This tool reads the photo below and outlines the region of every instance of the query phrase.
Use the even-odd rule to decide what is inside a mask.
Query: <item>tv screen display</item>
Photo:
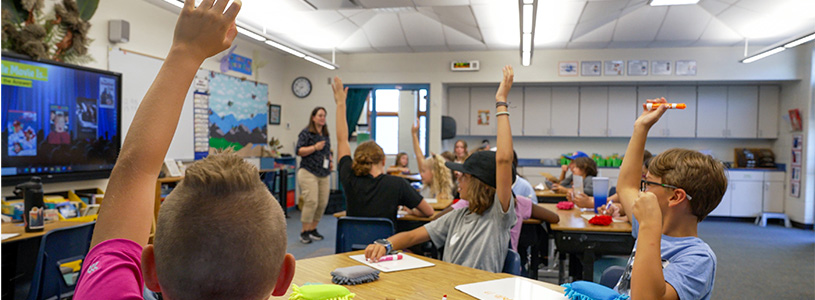
[[[46,182],[93,179],[108,177],[116,161],[120,148],[121,84],[122,74],[43,60],[35,60],[5,52],[2,56],[2,116],[0,123],[2,127],[2,179],[4,186],[26,181],[32,176],[39,176]]]

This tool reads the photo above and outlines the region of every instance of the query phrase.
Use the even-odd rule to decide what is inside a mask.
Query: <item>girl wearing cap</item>
[[[511,188],[515,175],[515,171],[512,165],[512,139],[506,101],[513,82],[513,69],[506,65],[503,69],[503,78],[496,94],[497,144],[497,152],[485,151],[473,153],[462,164],[447,162],[449,168],[463,173],[458,182],[462,198],[469,200],[469,207],[451,212],[436,220],[416,229],[397,234],[389,238],[375,241],[366,248],[365,258],[376,261],[391,250],[402,249],[421,243],[432,241],[436,247],[444,247],[443,257],[445,261],[492,272],[501,272],[510,240],[510,229],[515,223],[514,203]]]

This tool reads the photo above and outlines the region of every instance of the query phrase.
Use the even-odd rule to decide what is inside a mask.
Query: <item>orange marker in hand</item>
[[[643,105],[644,109],[648,110],[652,110],[656,109],[660,106],[667,106],[668,109],[685,109],[687,104],[683,103],[644,103]]]

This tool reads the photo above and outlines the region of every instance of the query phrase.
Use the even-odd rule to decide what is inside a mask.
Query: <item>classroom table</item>
[[[582,217],[580,209],[576,206],[570,210],[558,210],[555,204],[537,204],[558,214],[560,218],[559,223],[550,225],[555,237],[555,244],[560,253],[559,283],[565,283],[565,274],[564,263],[566,258],[564,254],[568,254],[570,259],[570,274],[577,279],[592,281],[593,273],[593,266],[596,256],[601,254],[618,255],[630,255],[634,245],[634,239],[631,233],[631,224],[627,222],[615,222],[607,226],[589,224],[587,220]],[[578,256],[582,262],[582,272],[580,272],[580,264],[577,260]]]
[[[422,180],[420,174],[403,174],[399,173],[401,174],[391,174],[394,176],[400,177],[405,179],[411,182],[419,182]]]
[[[447,295],[449,299],[473,299],[472,297],[455,289],[455,286],[459,285],[513,277],[517,276],[504,273],[493,273],[445,262],[430,258],[414,255],[418,258],[435,264],[435,266],[388,273],[381,272],[377,281],[351,286],[344,286],[357,295],[354,299],[441,299],[443,295]],[[363,254],[364,250],[306,259],[296,261],[296,269],[292,283],[301,286],[306,283],[332,284],[330,272],[338,268],[353,266],[362,264],[348,257],[352,255]],[[537,284],[558,292],[563,292],[564,288],[556,285],[538,281],[532,281]],[[287,298],[292,291],[290,287],[286,295]]]
[[[535,190],[536,196],[538,199],[539,203],[557,203],[561,201],[567,201],[566,194],[556,193],[551,190]]]
[[[52,230],[61,228],[74,226],[86,223],[85,222],[63,221],[56,221],[54,222],[46,222],[44,230],[36,232],[25,232],[25,228],[24,223],[2,223],[1,227],[0,227],[3,234],[13,234],[15,233],[20,235],[8,239],[2,240],[3,244],[32,238],[39,237]]]

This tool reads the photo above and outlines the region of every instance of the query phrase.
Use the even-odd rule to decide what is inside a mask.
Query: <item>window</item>
[[[419,117],[419,133],[420,147],[423,153],[427,154],[428,134],[427,118],[428,110],[428,85],[409,85],[349,85],[353,88],[371,88],[372,92],[366,104],[367,112],[360,117],[361,121],[368,120],[371,132],[371,136],[383,149],[386,155],[395,155],[400,152],[413,153],[412,145],[410,141],[411,127],[400,127],[400,123],[405,126],[406,120],[400,120],[400,116],[412,120]],[[412,105],[410,110],[400,109],[405,103],[400,104],[401,101],[409,101]],[[413,97],[404,97],[400,99],[400,95],[406,95],[408,91],[413,91]]]

